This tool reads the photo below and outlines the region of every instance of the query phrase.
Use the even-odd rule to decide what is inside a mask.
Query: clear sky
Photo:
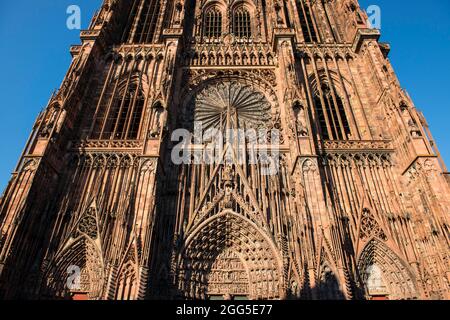
[[[67,11],[69,5],[77,4],[82,10],[82,27],[86,28],[94,12],[100,6],[101,0],[22,0],[5,1],[1,0],[0,6],[0,148],[2,152],[0,160],[0,193],[3,192],[12,171],[25,144],[37,114],[46,104],[53,90],[59,86],[66,72],[70,62],[69,45],[79,43],[79,31],[66,29]],[[450,101],[449,97],[450,87],[450,2],[446,0],[429,0],[425,6],[422,1],[396,0],[360,0],[361,6],[366,9],[369,5],[377,5],[381,8],[382,34],[382,41],[390,42],[392,47],[390,58],[403,86],[411,95],[417,107],[423,111],[431,127],[432,132],[448,165],[450,165],[450,141],[449,133]]]

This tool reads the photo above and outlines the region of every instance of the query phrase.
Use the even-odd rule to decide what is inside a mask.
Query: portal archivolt
[[[206,299],[218,296],[225,298],[240,297],[244,296],[249,299],[279,299],[283,297],[282,261],[271,238],[255,224],[246,218],[229,210],[225,211],[205,221],[187,238],[182,249],[178,265],[178,289],[185,298],[194,299]]]
[[[45,277],[46,281],[45,286],[47,292],[43,294],[49,294],[61,298],[80,298],[84,299],[97,300],[102,298],[102,294],[104,282],[104,269],[100,252],[97,247],[94,241],[85,236],[81,236],[73,241],[69,247],[61,253],[61,254],[51,266],[49,270],[49,274]]]
[[[370,297],[383,296],[391,300],[406,299],[414,299],[418,297],[415,281],[407,265],[390,249],[380,240],[374,238],[367,243],[359,258],[358,267],[362,280],[366,287],[366,294]]]

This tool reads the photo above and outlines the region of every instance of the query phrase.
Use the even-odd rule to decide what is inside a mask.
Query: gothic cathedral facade
[[[63,82],[38,117],[13,175],[0,201],[0,298],[9,299],[353,299],[450,299],[450,263],[449,234],[450,179],[424,117],[401,87],[388,58],[389,45],[379,41],[380,32],[367,26],[367,16],[355,0],[105,0],[87,30],[81,31],[81,45],[71,46],[72,64]],[[252,139],[244,139],[238,144],[228,136],[223,153],[217,153],[214,161],[172,161],[177,144],[174,134],[178,129],[193,133],[200,122],[201,130],[260,129],[279,132],[278,138],[269,142],[278,149],[276,174],[267,174],[267,163],[250,160]],[[211,137],[190,146],[197,151],[207,150]]]

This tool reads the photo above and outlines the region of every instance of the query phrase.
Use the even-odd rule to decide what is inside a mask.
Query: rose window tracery
[[[237,82],[221,82],[206,87],[197,94],[193,101],[195,117],[194,118],[197,123],[201,123],[203,131],[210,128],[224,129],[229,128],[248,128],[259,129],[268,123],[271,120],[270,111],[271,106],[263,94],[250,85],[244,84]]]
[[[78,231],[87,235],[92,239],[96,239],[98,234],[97,231],[97,225],[95,217],[95,209],[93,208],[89,208],[85,215],[81,220],[78,226]]]
[[[185,294],[185,298],[194,299],[203,299],[210,295],[214,296],[228,294],[240,296],[246,296],[250,299],[277,299],[281,297],[282,275],[280,268],[280,259],[270,241],[256,225],[230,210],[226,210],[220,214],[208,220],[193,233],[188,239],[183,250],[178,271],[178,284],[180,291]]]
[[[360,237],[364,240],[370,238],[371,236],[375,236],[385,241],[387,240],[387,237],[382,228],[381,228],[368,209],[364,209],[362,215],[361,220],[361,224]]]

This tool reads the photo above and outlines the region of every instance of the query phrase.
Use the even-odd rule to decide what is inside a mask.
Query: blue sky
[[[93,13],[100,6],[101,0],[58,0],[22,1],[0,1],[0,136],[0,149],[2,153],[0,164],[0,194],[5,187],[12,171],[25,144],[37,114],[46,104],[53,90],[58,87],[66,72],[70,62],[69,45],[79,43],[79,31],[66,29],[66,8],[74,3],[82,8],[82,27],[86,28]],[[448,120],[450,116],[449,82],[450,68],[450,2],[446,0],[429,0],[425,6],[421,1],[391,0],[362,0],[361,5],[364,9],[371,5],[381,6],[382,30],[382,41],[390,42],[392,47],[390,58],[403,86],[411,95],[417,107],[423,111],[431,127],[432,132],[446,161],[450,166],[450,145]]]

